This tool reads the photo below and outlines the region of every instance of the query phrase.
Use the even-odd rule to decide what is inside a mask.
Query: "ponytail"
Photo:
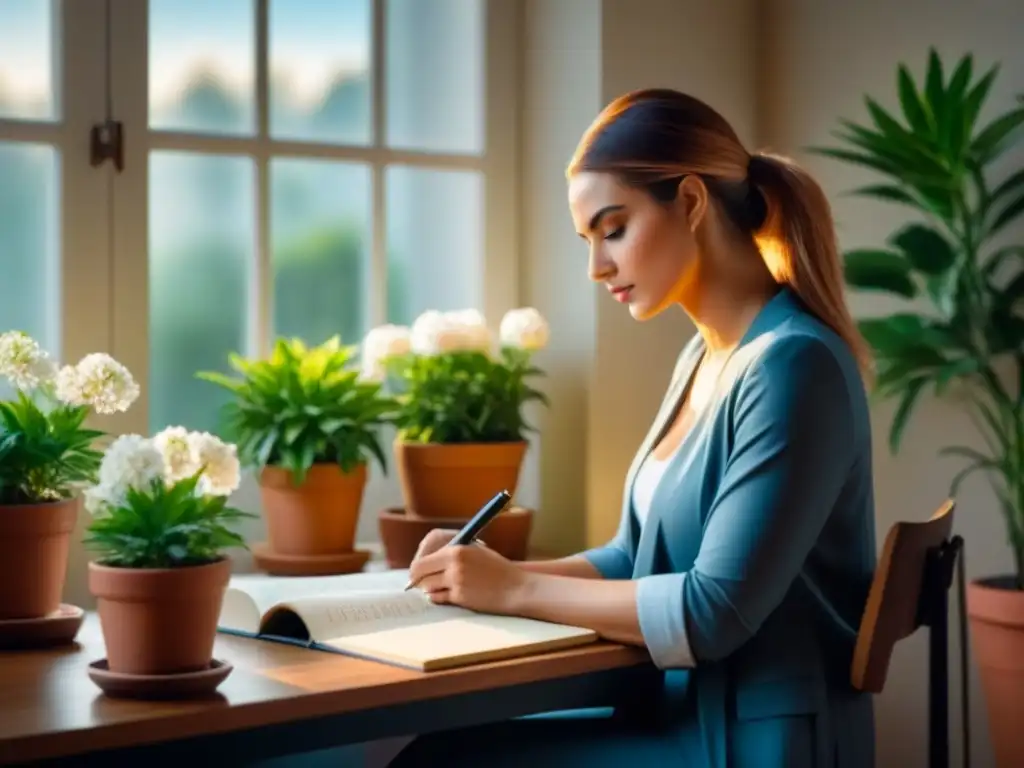
[[[830,205],[822,189],[809,174],[787,158],[761,152],[752,154],[748,168],[748,181],[760,191],[766,205],[766,214],[754,237],[762,257],[776,281],[789,286],[812,314],[839,335],[850,346],[865,380],[872,379],[873,363],[869,348],[859,331],[845,301],[843,272],[834,231]]]

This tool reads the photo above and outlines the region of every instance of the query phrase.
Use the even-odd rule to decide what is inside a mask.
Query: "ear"
[[[695,232],[707,213],[708,203],[708,191],[702,179],[696,175],[687,175],[680,182],[676,202],[679,213],[687,223],[687,227],[691,233]]]

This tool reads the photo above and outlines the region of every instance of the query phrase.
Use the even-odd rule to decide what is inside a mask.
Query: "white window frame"
[[[256,131],[253,137],[199,135],[148,128],[148,2],[137,0],[112,0],[111,37],[113,60],[111,87],[114,114],[125,132],[125,171],[113,177],[111,343],[115,356],[131,369],[141,384],[142,396],[125,419],[125,428],[144,434],[148,427],[149,316],[148,309],[148,152],[153,149],[249,155],[255,159],[259,209],[257,213],[256,257],[250,289],[249,354],[268,353],[272,287],[269,233],[269,160],[275,156],[368,162],[372,170],[369,327],[383,322],[386,305],[386,237],[384,171],[389,163],[444,169],[468,168],[483,171],[484,203],[482,311],[493,323],[518,302],[519,165],[518,148],[518,52],[521,6],[512,0],[485,0],[484,153],[471,156],[396,150],[383,147],[385,42],[383,32],[386,0],[373,0],[373,33],[371,60],[373,143],[365,147],[276,140],[268,135],[267,0],[256,0]]]
[[[106,25],[103,0],[51,0],[54,22],[53,34],[55,70],[54,94],[57,111],[54,121],[41,121],[0,118],[0,142],[22,142],[51,145],[58,151],[58,224],[57,239],[58,265],[54,293],[46,298],[51,316],[56,319],[56,337],[43,340],[55,358],[72,363],[89,352],[110,350],[111,263],[110,258],[110,209],[111,175],[109,163],[95,168],[90,165],[89,138],[91,127],[105,120],[106,48]]]

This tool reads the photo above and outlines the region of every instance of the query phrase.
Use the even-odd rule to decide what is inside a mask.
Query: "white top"
[[[675,449],[669,456],[663,459],[656,458],[652,453],[648,453],[637,473],[634,481],[632,499],[635,513],[642,528],[645,522],[652,504],[653,497],[662,478],[675,454]]]

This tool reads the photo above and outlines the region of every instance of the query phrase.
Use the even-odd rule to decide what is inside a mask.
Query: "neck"
[[[710,354],[729,351],[738,344],[759,312],[779,289],[775,283],[754,289],[750,288],[742,291],[724,289],[704,289],[697,300],[683,305],[684,309],[690,317],[703,339],[705,346]]]

